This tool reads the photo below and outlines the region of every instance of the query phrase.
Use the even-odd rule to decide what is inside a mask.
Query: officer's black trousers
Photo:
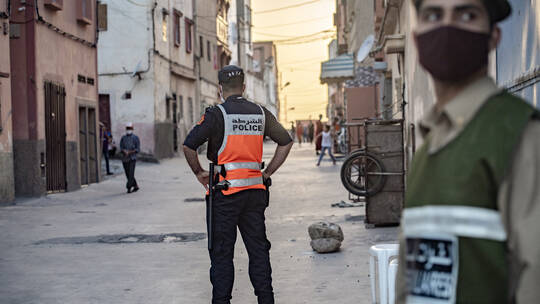
[[[226,196],[221,193],[216,193],[213,203],[213,249],[209,251],[211,260],[210,278],[213,286],[213,304],[230,303],[234,280],[234,266],[233,262],[234,250],[237,234],[237,226],[240,231],[249,257],[249,275],[259,304],[274,304],[274,298],[272,285],[270,260],[269,256],[270,244],[266,236],[265,219],[264,213],[267,206],[266,190],[245,190],[238,193]]]

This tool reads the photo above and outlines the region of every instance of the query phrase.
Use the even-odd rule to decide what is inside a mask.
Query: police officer
[[[540,173],[540,124],[537,111],[524,101],[496,87],[494,81],[487,76],[489,52],[497,47],[502,33],[497,23],[510,15],[511,7],[507,0],[414,0],[418,19],[414,35],[420,63],[432,77],[436,96],[436,104],[420,123],[420,129],[425,141],[414,157],[408,177],[404,212],[402,222],[403,235],[400,248],[397,294],[399,303],[538,303],[540,296],[540,246],[538,234],[540,230],[540,192],[538,188]]]
[[[220,93],[223,103],[217,106],[208,108],[199,123],[192,130],[184,142],[184,150],[187,161],[201,184],[208,190],[209,173],[201,168],[196,151],[199,146],[208,141],[207,159],[220,166],[219,180],[230,183],[229,189],[216,193],[213,202],[213,245],[209,252],[211,261],[210,278],[213,288],[213,303],[230,303],[234,279],[233,257],[238,227],[247,250],[249,258],[249,275],[260,304],[274,303],[269,254],[270,244],[266,237],[265,218],[264,213],[268,203],[268,198],[263,180],[268,179],[284,162],[293,144],[288,132],[279,124],[274,116],[263,107],[249,101],[242,97],[245,88],[243,70],[236,66],[225,66],[218,74]],[[263,140],[266,135],[278,144],[275,155],[262,173]]]

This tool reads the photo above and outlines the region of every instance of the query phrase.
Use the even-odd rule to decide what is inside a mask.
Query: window
[[[90,0],[77,0],[77,21],[80,23],[87,25],[91,24],[92,20],[92,1]]]
[[[185,18],[186,36],[186,51],[187,53],[191,53],[192,51],[192,35],[193,21],[187,18]]]
[[[201,58],[204,57],[204,41],[202,36],[199,36],[199,46],[200,56]]]
[[[207,40],[207,58],[210,63],[211,60],[211,45],[209,40]]]
[[[63,6],[63,0],[45,0],[44,4],[45,6],[46,7],[55,10],[62,10]]]
[[[166,42],[167,40],[167,14],[163,13],[162,18],[162,41]]]
[[[180,20],[182,16],[182,13],[178,11],[175,10],[174,13],[174,40],[175,46],[179,47],[181,43],[181,25]]]
[[[107,11],[107,4],[101,4],[103,3],[99,4],[98,5],[98,30],[101,31],[106,31],[108,26]]]

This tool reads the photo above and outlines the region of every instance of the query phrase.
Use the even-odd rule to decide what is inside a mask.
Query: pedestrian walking
[[[101,134],[102,140],[102,153],[104,160],[105,158],[106,169],[106,173],[107,175],[111,175],[113,174],[110,169],[110,162],[109,160],[110,156],[109,151],[112,147],[112,135],[111,133],[105,125],[102,125],[102,130]]]
[[[295,122],[291,122],[291,128],[290,135],[294,143],[296,133],[296,129],[294,123]]]
[[[303,138],[305,143],[309,143],[309,127],[306,125],[304,125],[303,128]]]
[[[297,122],[297,124],[296,133],[299,146],[301,146],[301,144],[303,140],[303,126],[301,122]]]
[[[210,279],[213,286],[212,303],[231,303],[234,279],[233,257],[238,228],[241,234],[249,256],[249,274],[259,304],[274,304],[269,251],[271,246],[267,238],[264,213],[268,205],[268,182],[271,175],[275,173],[285,160],[293,144],[287,131],[267,109],[245,99],[242,95],[245,89],[243,70],[236,66],[227,66],[218,72],[220,94],[224,102],[217,106],[208,108],[199,123],[191,130],[184,143],[184,151],[187,161],[200,183],[208,190],[209,178],[216,179],[228,183],[229,189],[213,192],[212,206],[209,233],[212,237],[209,252],[211,262]],[[218,176],[209,177],[209,172],[201,168],[196,149],[208,140],[207,158],[220,167]],[[274,157],[262,173],[263,139],[266,135],[278,144]]]
[[[511,5],[505,0],[414,0],[418,18],[414,33],[420,64],[432,77],[436,95],[436,103],[418,125],[425,142],[415,155],[408,174],[404,210],[402,220],[403,237],[400,244],[397,296],[397,303],[538,303],[540,296],[540,244],[537,239],[540,228],[540,192],[537,187],[540,175],[540,115],[537,110],[521,99],[497,88],[494,81],[488,77],[488,54],[498,46],[502,33],[497,24],[511,14]]]
[[[321,150],[322,137],[318,136],[322,133],[323,129],[322,119],[322,115],[319,115],[319,119],[316,123],[315,128],[316,146],[315,144],[316,155],[319,155]]]
[[[312,120],[311,119],[308,126],[309,132],[309,141],[312,145],[313,142],[314,136],[314,125]]]
[[[137,155],[140,151],[140,141],[138,137],[133,133],[134,128],[131,122],[126,125],[126,133],[121,139],[120,144],[120,148],[123,156],[122,160],[123,166],[127,180],[126,186],[127,190],[127,193],[135,192],[139,190],[139,187],[135,178],[135,170],[137,158]]]
[[[317,164],[317,166],[320,166],[320,164],[325,154],[325,151],[328,151],[329,155],[330,156],[332,160],[334,165],[336,164],[336,160],[333,154],[332,155],[333,135],[328,124],[324,126],[324,131],[319,134],[319,137],[321,137],[321,150]]]

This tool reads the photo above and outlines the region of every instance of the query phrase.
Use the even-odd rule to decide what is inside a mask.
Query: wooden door
[[[60,192],[66,190],[66,141],[65,118],[65,87],[50,82],[45,82],[44,86],[45,98],[45,128],[46,150],[45,160],[46,182],[47,191],[52,192]]]
[[[79,140],[80,162],[80,174],[81,184],[85,185],[98,182],[98,166],[99,162],[98,146],[97,142],[98,138],[97,133],[96,112],[94,108],[86,107],[79,107]]]

